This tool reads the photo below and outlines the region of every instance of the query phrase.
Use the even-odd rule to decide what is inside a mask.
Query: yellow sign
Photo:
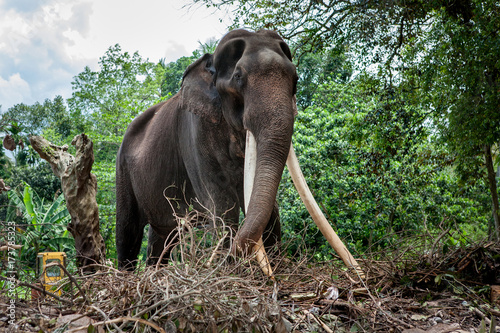
[[[60,264],[66,268],[66,254],[63,252],[42,252],[38,253],[37,260],[37,271],[42,283],[47,291],[54,293],[60,296],[62,294],[57,285],[60,280],[64,277],[64,271],[60,266],[55,264]]]

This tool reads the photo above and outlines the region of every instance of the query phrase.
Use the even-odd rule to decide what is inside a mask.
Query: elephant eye
[[[243,76],[241,70],[242,69],[236,69],[233,74],[232,76],[232,80],[237,84],[240,86],[243,85]]]

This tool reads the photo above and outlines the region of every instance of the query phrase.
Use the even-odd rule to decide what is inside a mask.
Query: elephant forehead
[[[240,59],[238,63],[238,67],[245,71],[249,74],[255,74],[259,75],[265,72],[267,78],[272,72],[281,71],[286,67],[284,58],[274,50],[265,48],[266,49],[261,49],[255,52],[250,52]]]
[[[261,49],[257,54],[257,55],[256,59],[259,64],[271,64],[279,62],[282,62],[282,58],[279,54],[272,50],[267,48],[265,49]]]
[[[264,77],[261,75],[265,73],[265,77],[268,81],[273,77],[280,79],[285,78],[281,75],[285,74],[286,76],[291,75],[295,72],[295,68],[289,60],[274,50],[265,48],[267,49],[262,49],[241,59],[240,62],[242,68],[247,68],[249,74],[249,80],[259,80]]]

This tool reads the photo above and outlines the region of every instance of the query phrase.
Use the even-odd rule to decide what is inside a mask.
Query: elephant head
[[[250,32],[243,30],[236,30],[229,33],[221,40],[214,53],[211,61],[207,62],[207,69],[212,73],[214,85],[220,97],[221,111],[224,118],[233,128],[240,132],[249,132],[256,140],[256,153],[255,178],[244,224],[237,233],[235,243],[239,249],[246,251],[260,239],[272,213],[279,183],[288,156],[293,130],[294,118],[297,112],[295,98],[297,78],[295,67],[291,61],[291,53],[286,43],[274,32],[268,31]],[[245,155],[252,154],[246,150]]]

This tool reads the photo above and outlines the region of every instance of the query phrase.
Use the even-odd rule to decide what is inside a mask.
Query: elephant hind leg
[[[130,191],[131,187],[128,182],[123,183],[118,181],[119,177],[117,177],[116,227],[116,245],[119,269],[134,270],[136,265],[137,257],[140,251],[143,237],[145,223],[143,222],[134,194]]]
[[[116,245],[118,257],[118,261],[119,269],[124,269],[133,271],[135,268],[138,255],[140,251],[144,231],[144,227],[139,221],[139,217],[137,213],[132,210],[127,221],[125,221],[117,215],[116,232]]]
[[[277,202],[275,201],[272,213],[269,221],[265,229],[263,234],[263,238],[264,246],[267,252],[271,253],[278,250],[281,242],[281,228],[280,223],[279,210]]]

